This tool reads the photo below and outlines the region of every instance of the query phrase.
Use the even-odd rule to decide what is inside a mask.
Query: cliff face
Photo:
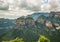
[[[25,18],[22,18],[21,17],[19,19],[16,20],[16,23],[19,28],[20,26],[28,26],[28,25],[31,26],[31,25],[35,25],[36,26],[36,21],[38,24],[44,24],[45,26],[47,26],[47,27],[53,27],[52,24],[58,23],[59,22],[59,18],[58,18],[58,21],[56,21],[56,18],[55,18],[57,14],[57,17],[59,17],[60,16],[60,12],[51,12],[49,14],[48,13],[33,13],[32,15],[28,16],[25,17]],[[48,15],[47,14],[48,14]],[[47,16],[46,15],[47,15]],[[50,21],[50,22],[49,22]]]
[[[49,15],[51,17],[59,17],[60,19],[60,12],[50,12]]]
[[[59,17],[60,19],[60,12],[55,12],[55,17]]]

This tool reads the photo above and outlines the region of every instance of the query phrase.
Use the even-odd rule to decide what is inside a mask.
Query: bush
[[[18,38],[8,41],[1,41],[4,42],[24,42],[22,38],[20,38],[16,37]]]
[[[37,42],[50,42],[50,40],[44,36],[42,35],[41,34]]]

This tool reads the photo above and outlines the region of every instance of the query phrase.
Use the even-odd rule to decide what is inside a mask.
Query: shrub
[[[4,42],[24,42],[22,38],[20,38],[16,37],[18,38],[8,41],[1,41]]]
[[[50,40],[46,37],[42,35],[41,34],[37,42],[50,42]]]

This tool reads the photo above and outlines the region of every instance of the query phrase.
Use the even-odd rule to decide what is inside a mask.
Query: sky
[[[0,18],[4,18],[15,19],[21,16],[26,16],[32,14],[34,12],[39,12],[37,11],[43,12],[56,11],[60,11],[60,0],[0,0]]]

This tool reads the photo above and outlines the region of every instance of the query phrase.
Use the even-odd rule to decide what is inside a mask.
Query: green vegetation
[[[50,42],[50,40],[44,36],[42,35],[41,34],[37,42]]]
[[[6,32],[0,35],[0,42],[2,41],[2,42],[23,42],[24,41],[24,42],[60,42],[60,18],[54,17],[54,18],[53,17],[45,17],[45,16],[40,16],[38,17],[39,18],[43,19],[44,21],[43,23],[38,23],[37,20],[36,21],[33,21],[35,23],[33,26],[30,26],[30,25],[22,25],[23,28],[20,28],[20,27],[17,28],[15,25],[14,27],[8,30],[7,28],[7,32]],[[32,20],[32,19],[34,20],[33,18],[28,16],[27,18],[21,17],[15,20],[23,20],[22,23],[23,23],[23,21],[27,19],[29,20],[29,19]],[[48,27],[46,26],[46,23],[50,23],[52,25],[51,27]],[[56,26],[55,23],[59,24],[59,26]],[[29,21],[29,22],[32,22],[32,21]],[[16,37],[19,37],[19,38],[16,38]],[[4,25],[1,23],[2,25]],[[18,26],[20,26],[19,24]],[[21,38],[23,38],[22,40]],[[21,23],[19,22],[19,23]],[[39,37],[39,36],[41,36]],[[20,38],[20,37],[22,37]],[[16,24],[17,25],[17,24]],[[24,27],[23,26],[24,26]],[[0,33],[1,33],[1,32]],[[44,35],[44,36],[43,35]],[[39,38],[39,39],[38,39]]]
[[[4,42],[24,42],[22,38],[20,38],[16,37],[18,38],[8,41],[1,41]]]
[[[26,18],[23,17],[19,17],[21,18],[17,18],[17,20],[24,20]]]
[[[27,15],[26,20],[28,19],[32,20],[34,19],[30,16],[28,16]]]

